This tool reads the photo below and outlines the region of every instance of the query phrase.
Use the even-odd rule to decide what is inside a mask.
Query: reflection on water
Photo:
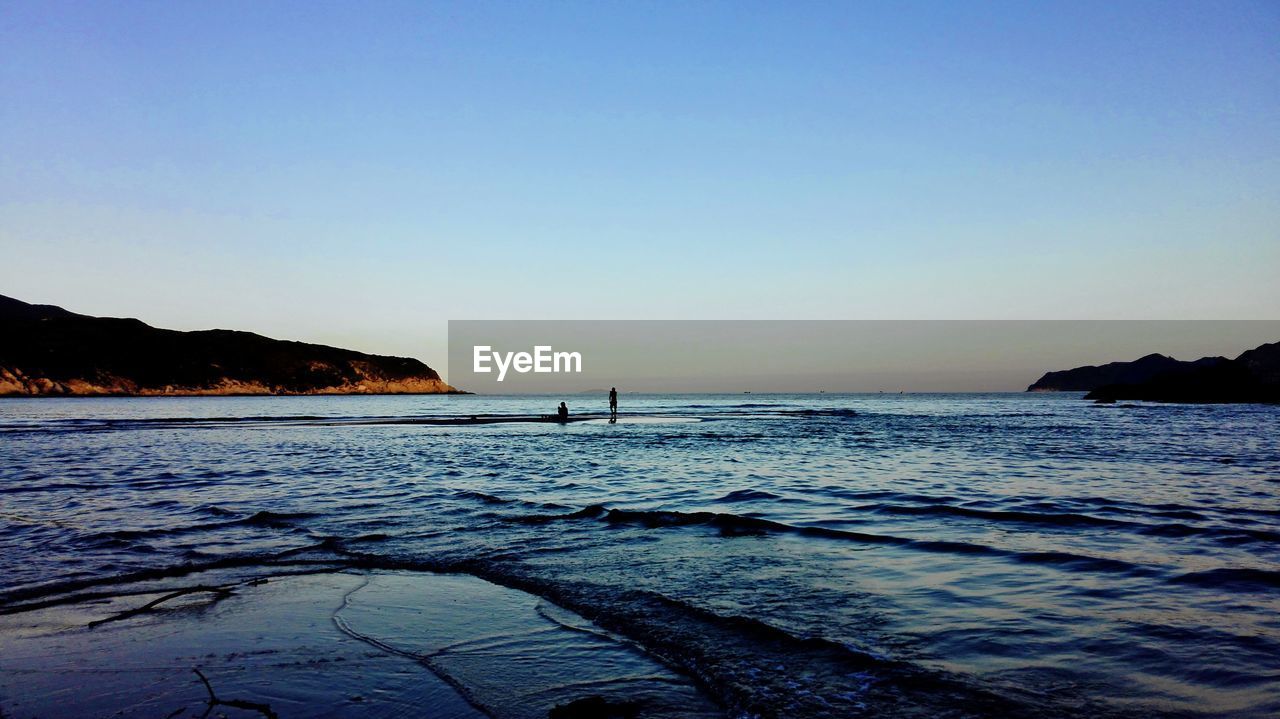
[[[821,637],[865,656],[972,676],[990,691],[1079,708],[1100,700],[1122,711],[1196,711],[1264,716],[1280,709],[1280,408],[1255,406],[1096,406],[1069,395],[621,396],[619,422],[610,425],[604,396],[568,398],[573,417],[596,413],[601,419],[574,423],[424,424],[413,421],[484,414],[546,416],[562,398],[359,397],[11,400],[0,403],[0,429],[6,460],[0,468],[0,591],[12,602],[70,583],[182,564],[269,556],[296,550],[473,567],[491,579],[524,584],[641,641],[705,664],[710,677],[745,672],[768,655],[797,686],[835,703],[857,681],[822,669],[814,649],[798,643],[779,658],[751,632],[774,628],[798,638]],[[661,615],[676,637],[646,627],[644,618]]]

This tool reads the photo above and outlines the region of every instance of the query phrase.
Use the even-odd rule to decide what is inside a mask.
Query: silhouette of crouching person
[[[561,402],[557,410],[556,421],[563,423],[568,423],[569,413],[565,402]]]

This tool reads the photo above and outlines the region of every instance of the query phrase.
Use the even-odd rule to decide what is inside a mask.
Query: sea
[[[827,717],[920,715],[1280,717],[1280,407],[1256,405],[1093,404],[1077,393],[623,395],[616,423],[608,421],[605,396],[399,396],[7,399],[0,401],[0,605],[212,567],[285,567],[327,562],[356,567],[462,573],[538,595],[590,620],[691,677],[731,716]],[[562,399],[582,422],[432,423],[438,419],[553,414]]]

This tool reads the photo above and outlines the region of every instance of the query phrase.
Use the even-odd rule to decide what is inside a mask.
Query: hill
[[[1106,402],[1118,400],[1140,400],[1162,402],[1208,403],[1280,403],[1280,343],[1269,343],[1245,352],[1235,359],[1217,362],[1195,368],[1191,371],[1159,375],[1139,383],[1106,385],[1091,391],[1085,398]]]
[[[1149,381],[1159,376],[1180,374],[1227,361],[1226,357],[1208,357],[1193,361],[1182,361],[1160,354],[1150,354],[1133,361],[1110,363],[1098,366],[1086,366],[1065,370],[1049,372],[1027,388],[1027,391],[1091,391],[1107,385],[1131,385]]]
[[[135,319],[96,317],[74,313],[53,305],[35,305],[0,295],[0,396],[69,396],[118,395],[135,396],[365,394],[423,394],[454,393],[458,391],[442,381],[437,372],[416,359],[373,355],[321,345],[274,339],[248,332],[217,329],[187,332],[155,328]]]
[[[1280,403],[1280,342],[1261,345],[1234,358],[1207,357],[1189,363],[1158,354],[1151,354],[1131,362],[1114,362],[1099,366],[1088,366],[1046,373],[1026,391],[1088,391],[1086,398],[1102,401],[1131,400],[1200,403]]]

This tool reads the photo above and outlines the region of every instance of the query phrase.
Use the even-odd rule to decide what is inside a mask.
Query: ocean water
[[[963,716],[1280,716],[1280,408],[1263,406],[1094,405],[1073,394],[623,396],[619,423],[434,425],[413,420],[490,414],[550,414],[561,398],[471,396],[4,400],[0,413],[0,604],[11,604],[139,577],[174,575],[187,569],[337,562],[352,566],[463,572],[540,595],[598,623],[695,678],[732,716]],[[604,411],[604,397],[567,397],[573,412]]]

